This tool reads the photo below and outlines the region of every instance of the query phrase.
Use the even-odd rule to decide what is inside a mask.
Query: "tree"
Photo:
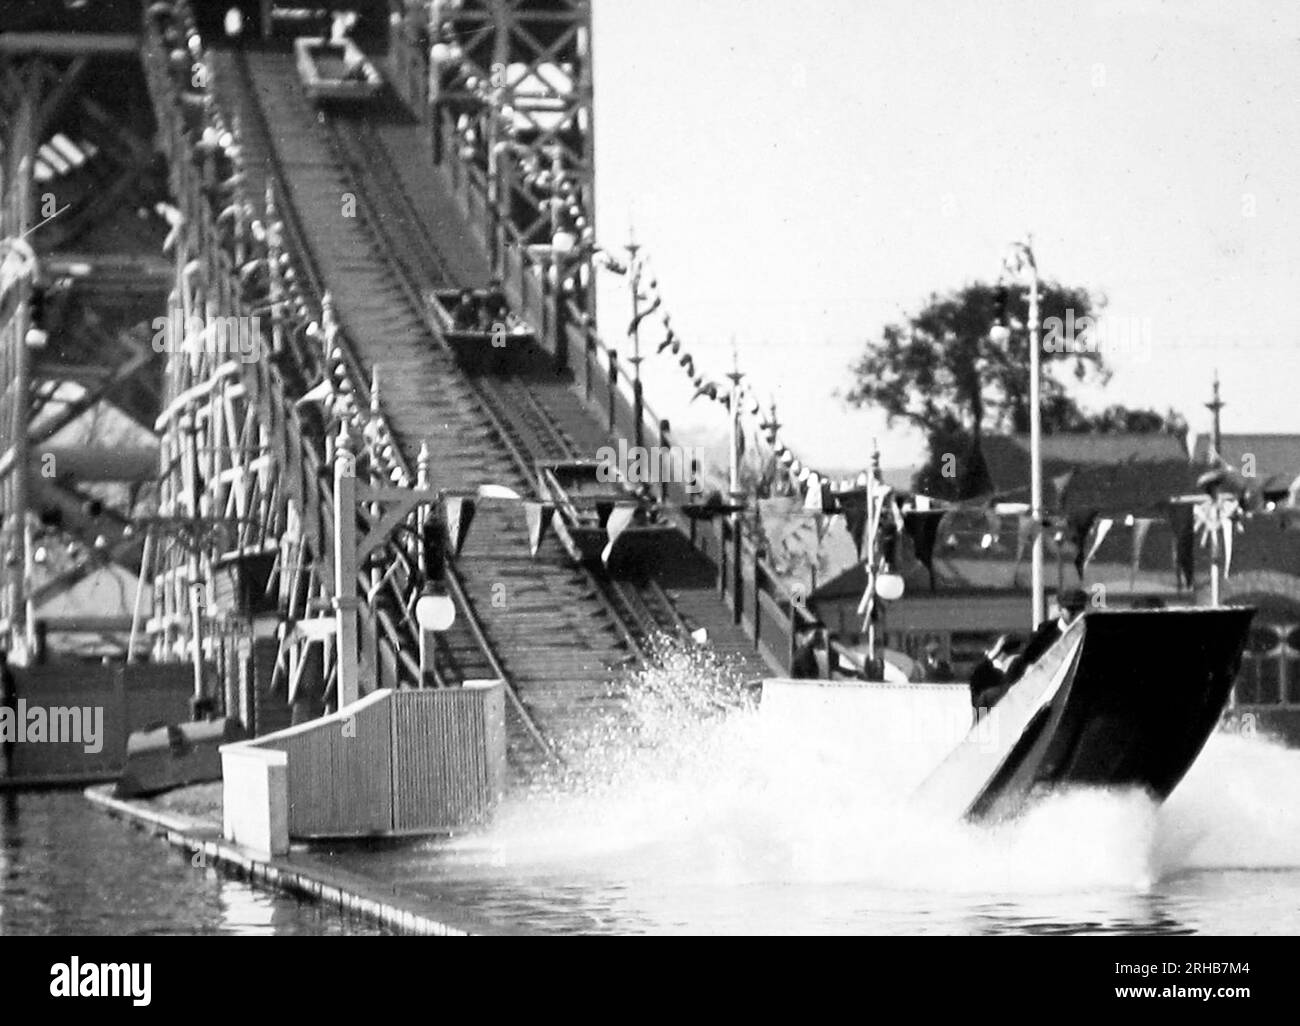
[[[852,406],[882,408],[889,424],[904,420],[927,434],[930,460],[916,477],[916,488],[948,498],[963,498],[986,491],[988,480],[980,449],[980,436],[989,431],[1027,433],[1030,425],[1028,287],[972,283],[945,295],[932,294],[924,308],[901,324],[886,324],[879,342],[871,342],[852,370],[856,380],[844,397]],[[1042,374],[1041,407],[1044,433],[1178,429],[1158,413],[1114,406],[1094,416],[1082,410],[1056,374]],[[1040,322],[1045,336],[1052,325],[1090,322],[1101,306],[1085,289],[1040,282]],[[1085,346],[1042,346],[1042,366],[1069,363],[1075,381],[1106,383],[1111,375],[1100,352]],[[1012,329],[1004,342],[991,340],[992,327],[1001,323]]]

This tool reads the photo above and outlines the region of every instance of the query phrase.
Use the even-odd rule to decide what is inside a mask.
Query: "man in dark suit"
[[[1046,620],[1037,628],[1020,654],[1007,668],[1006,677],[1008,687],[1016,682],[1032,664],[1036,662],[1064,633],[1069,626],[1084,610],[1087,604],[1087,594],[1080,590],[1071,588],[1058,594],[1056,616]]]
[[[1020,644],[1018,640],[1002,634],[975,666],[969,682],[974,718],[977,722],[1009,689],[1006,670],[1019,652]]]

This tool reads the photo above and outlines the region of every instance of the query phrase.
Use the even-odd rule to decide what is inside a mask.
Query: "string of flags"
[[[694,391],[691,399],[707,398],[731,412],[734,394],[740,412],[748,414],[769,445],[777,462],[795,483],[806,489],[809,494],[819,491],[823,483],[829,479],[801,461],[780,437],[774,413],[770,419],[764,419],[760,401],[738,373],[731,375],[733,383],[730,387],[704,373],[674,326],[649,259],[641,246],[632,245],[628,259],[621,260],[605,248],[597,248],[593,258],[597,266],[616,275],[629,277],[636,292],[638,311],[629,322],[626,334],[630,339],[652,315],[657,314],[664,336],[655,349],[657,355],[670,354],[690,381]]]

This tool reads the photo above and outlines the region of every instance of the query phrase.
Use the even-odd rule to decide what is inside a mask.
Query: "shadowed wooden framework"
[[[166,229],[154,206],[166,197],[161,163],[152,145],[153,123],[138,62],[138,37],[125,33],[50,32],[0,31],[0,232],[10,272],[16,272],[24,255],[23,273],[6,274],[0,312],[0,504],[5,512],[0,550],[0,627],[8,647],[22,657],[38,647],[37,610],[102,565],[116,564],[133,572],[139,568],[140,544],[131,521],[149,502],[158,457],[152,428],[160,400],[162,358],[151,346],[151,324],[163,310],[172,274],[158,253]]]

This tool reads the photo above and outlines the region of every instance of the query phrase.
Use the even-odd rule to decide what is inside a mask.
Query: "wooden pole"
[[[1033,534],[1031,552],[1031,611],[1032,627],[1036,629],[1045,617],[1044,570],[1044,547],[1041,527],[1043,514],[1043,490],[1041,436],[1042,432],[1040,386],[1041,364],[1039,325],[1039,279],[1031,241],[1024,246],[1030,272],[1029,316],[1030,346],[1030,429],[1031,451],[1031,515],[1038,528]]]
[[[127,653],[127,662],[134,662],[139,661],[136,652],[136,646],[142,614],[143,599],[146,577],[150,569],[154,537],[153,528],[147,528],[142,551],[140,572],[134,602],[132,620]]]

